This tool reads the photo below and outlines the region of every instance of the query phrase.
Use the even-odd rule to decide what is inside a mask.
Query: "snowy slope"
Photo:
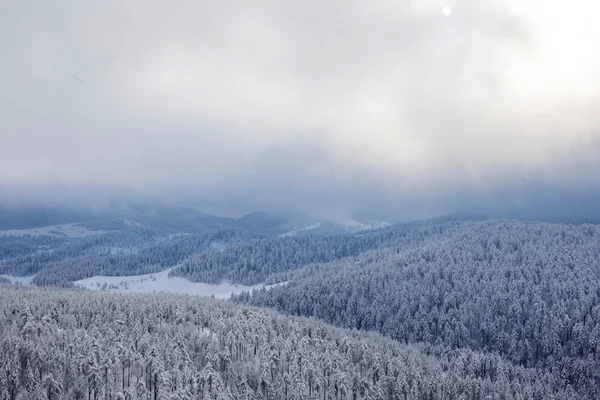
[[[341,222],[341,224],[350,230],[355,231],[370,230],[384,228],[392,225],[391,223],[384,221],[377,221],[361,222],[357,220],[352,219],[348,219]]]
[[[297,235],[298,233],[316,229],[320,227],[323,223],[323,221],[319,221],[319,222],[312,224],[302,228],[279,235],[277,236],[282,237],[288,237]]]

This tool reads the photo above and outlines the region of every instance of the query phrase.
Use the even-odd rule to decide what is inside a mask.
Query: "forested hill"
[[[266,236],[236,229],[209,230],[192,234],[176,233],[169,229],[133,226],[77,238],[41,236],[7,236],[0,238],[5,259],[0,264],[0,272],[19,275],[35,274],[34,284],[64,284],[92,274],[122,275],[146,273],[178,265],[171,273],[197,281],[216,282],[225,279],[246,284],[287,281],[281,285],[232,297],[235,302],[270,308],[291,316],[247,308],[243,305],[171,295],[121,296],[115,294],[18,288],[2,289],[0,327],[3,350],[11,367],[0,375],[10,390],[7,398],[38,398],[61,399],[56,393],[72,393],[66,398],[108,398],[158,396],[189,398],[190,393],[204,393],[205,398],[264,398],[433,399],[536,398],[592,399],[600,390],[600,230],[598,225],[572,225],[502,220],[438,220],[401,224],[382,229],[351,234]],[[323,323],[298,319],[294,316],[320,318]],[[350,338],[360,351],[343,346]]]
[[[180,276],[195,281],[215,283],[223,279],[250,285],[266,281],[271,277],[315,263],[324,263],[356,256],[370,250],[384,248],[396,248],[405,251],[423,246],[431,242],[436,244],[456,234],[460,224],[456,222],[441,223],[419,222],[396,225],[388,228],[354,234],[346,234],[325,236],[313,235],[288,237],[265,238],[240,242],[221,250],[215,250],[198,253],[186,259],[181,265],[170,273],[174,276]]]
[[[163,207],[137,206],[98,215],[85,214],[89,220],[72,222],[82,214],[43,210],[20,210],[13,218],[7,210],[0,213],[0,274],[16,276],[34,276],[33,283],[39,285],[69,285],[74,281],[95,276],[129,276],[155,273],[183,264],[173,275],[204,282],[217,283],[227,279],[235,283],[261,283],[274,273],[294,269],[311,262],[324,262],[357,254],[380,244],[366,239],[355,240],[371,225],[358,223],[348,226],[327,221],[319,221],[299,213],[285,212],[255,212],[240,218],[224,218],[180,207]],[[241,267],[233,261],[248,256],[249,267]],[[68,223],[51,226],[37,226],[47,221],[60,221]],[[17,226],[21,229],[1,229],[4,226]],[[21,223],[16,223],[22,213],[29,217],[20,219]]]
[[[452,234],[430,240],[421,247],[408,250],[401,243],[364,254],[355,262],[312,265],[298,272],[286,285],[235,297],[237,301],[260,306],[268,306],[292,315],[313,316],[342,327],[376,331],[405,343],[429,343],[500,354],[518,365],[538,367],[561,374],[574,386],[585,386],[600,394],[600,228],[596,225],[571,225],[510,221],[465,221],[452,224]],[[439,223],[428,230],[444,230],[448,223]]]
[[[35,274],[34,283],[40,285],[57,285],[68,284],[75,280],[97,275],[136,275],[160,271],[178,264],[194,253],[201,252],[212,247],[222,247],[232,243],[257,237],[253,234],[236,230],[226,230],[203,232],[195,234],[178,234],[162,230],[136,227],[126,230],[106,233],[73,240],[63,239],[22,238],[18,237],[0,237],[0,243],[4,243],[13,257],[0,261],[0,273],[18,276],[27,276]]]
[[[468,350],[453,351],[443,347],[404,345],[378,335],[338,329],[310,320],[295,318],[205,298],[162,294],[128,295],[4,287],[0,286],[0,398],[9,400],[106,399],[172,399],[255,400],[280,399],[393,400],[526,399],[541,400],[564,399],[589,399],[590,393],[574,387],[563,376],[512,365],[493,354],[488,355]]]
[[[125,230],[133,226],[151,229],[169,230],[173,232],[192,234],[203,232],[233,229],[268,237],[282,235],[290,236],[308,234],[337,234],[377,228],[390,225],[388,221],[374,219],[367,216],[358,216],[359,220],[336,221],[316,218],[297,211],[262,211],[252,212],[238,218],[213,215],[192,208],[155,204],[132,204],[116,205],[96,210],[86,209],[72,209],[64,207],[39,207],[17,206],[10,207],[0,204],[0,236],[13,233],[20,235],[27,234],[38,235],[40,228],[53,227],[53,234],[69,236],[67,231],[59,232],[64,226],[72,226],[97,231],[112,231]]]

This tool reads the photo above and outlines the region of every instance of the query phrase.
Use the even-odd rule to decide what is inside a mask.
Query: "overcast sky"
[[[122,195],[195,205],[225,214],[275,207],[293,208],[321,214],[379,211],[410,218],[477,209],[489,211],[594,213],[600,202],[600,32],[600,3],[588,0],[318,0],[290,1],[118,0],[7,0],[0,2],[0,178],[2,197],[13,201],[78,199],[97,202]]]

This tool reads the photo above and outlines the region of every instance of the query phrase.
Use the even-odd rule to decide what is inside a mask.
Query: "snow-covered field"
[[[96,276],[72,282],[76,285],[93,290],[103,290],[119,292],[157,292],[176,293],[209,296],[213,295],[218,298],[227,298],[233,293],[239,293],[257,288],[261,288],[263,285],[248,286],[242,285],[234,285],[224,282],[216,285],[211,284],[192,282],[179,277],[168,277],[171,268],[164,271],[151,274],[132,276]]]
[[[279,235],[279,237],[287,237],[294,236],[300,232],[305,231],[311,230],[319,228],[322,224],[323,222],[321,221],[316,223],[315,223],[300,229],[292,231]]]
[[[352,219],[349,219],[342,221],[342,225],[354,231],[370,230],[374,229],[378,229],[390,226],[393,224],[385,221],[377,221],[365,223],[360,222]]]
[[[117,292],[128,292],[145,293],[158,292],[188,294],[205,296],[209,296],[213,295],[217,298],[229,298],[231,294],[238,294],[244,291],[250,291],[254,289],[259,289],[263,287],[270,288],[286,284],[286,282],[270,285],[264,285],[262,284],[251,286],[232,284],[225,282],[218,284],[212,284],[193,282],[187,280],[179,277],[168,277],[171,268],[161,272],[150,274],[131,276],[96,276],[72,282],[77,286],[92,290],[103,290]],[[30,285],[35,276],[23,277],[17,277],[6,275],[0,275],[0,277],[5,278],[14,283],[19,283],[25,285]]]
[[[57,237],[80,238],[98,234],[105,233],[105,231],[99,230],[90,230],[84,227],[78,226],[74,223],[70,224],[56,225],[36,228],[26,229],[0,230],[0,236],[23,236],[27,235],[34,236],[40,236],[45,235]]]

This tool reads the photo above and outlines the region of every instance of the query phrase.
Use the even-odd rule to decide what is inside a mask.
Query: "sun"
[[[446,16],[447,16],[447,17],[451,15],[452,11],[453,10],[449,7],[445,7],[442,9],[442,13]]]

